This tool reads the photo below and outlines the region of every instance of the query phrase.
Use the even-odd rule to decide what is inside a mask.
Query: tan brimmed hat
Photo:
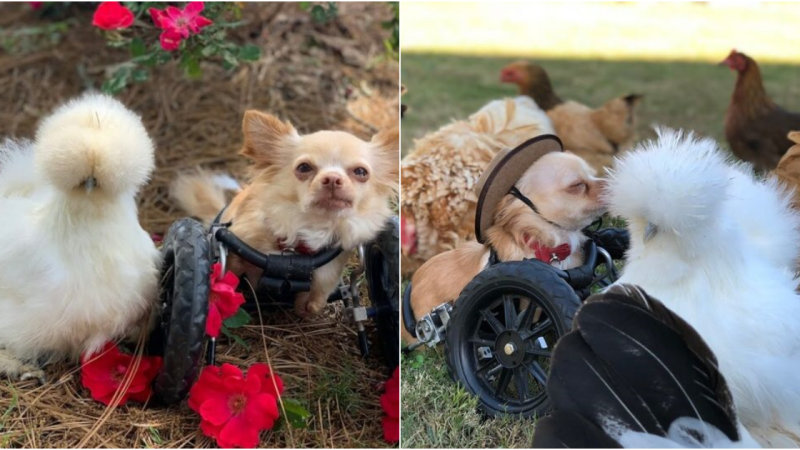
[[[559,138],[554,135],[541,135],[527,141],[512,149],[508,148],[501,150],[492,160],[482,174],[476,188],[478,195],[475,222],[475,232],[478,242],[484,243],[482,232],[488,229],[493,223],[495,210],[505,195],[507,195],[524,173],[540,158],[547,153],[563,151],[563,145]]]

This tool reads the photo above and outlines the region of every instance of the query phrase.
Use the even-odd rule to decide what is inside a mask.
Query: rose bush
[[[113,67],[102,89],[111,94],[121,91],[132,82],[142,82],[148,79],[152,68],[176,60],[188,78],[199,78],[202,74],[200,63],[206,61],[221,65],[226,71],[235,68],[243,61],[257,61],[262,53],[259,47],[252,45],[238,45],[228,38],[227,31],[239,25],[241,16],[241,3],[205,2],[187,2],[180,7],[164,3],[130,2],[123,5],[117,2],[103,2],[98,5],[92,24],[104,32],[108,45],[129,50],[131,58]]]

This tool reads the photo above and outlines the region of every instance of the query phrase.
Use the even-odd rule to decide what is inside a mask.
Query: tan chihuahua
[[[411,306],[416,318],[422,317],[442,303],[456,300],[466,285],[488,265],[491,248],[495,249],[500,261],[513,261],[536,258],[565,269],[576,267],[583,263],[582,247],[587,238],[581,231],[606,211],[600,197],[603,181],[596,178],[594,170],[581,158],[571,153],[555,152],[543,156],[528,168],[516,184],[517,189],[537,206],[536,212],[516,197],[508,194],[501,200],[494,215],[492,226],[486,230],[486,245],[472,240],[455,249],[436,255],[422,265],[412,277]],[[411,343],[415,341],[402,326],[404,341]],[[553,261],[553,253],[558,257],[558,262]]]
[[[248,244],[263,253],[272,254],[291,249],[298,253],[314,253],[326,247],[341,246],[345,251],[333,261],[314,271],[310,292],[298,293],[294,308],[300,316],[311,316],[319,313],[326,306],[329,295],[335,290],[352,250],[376,237],[392,213],[390,200],[398,190],[399,168],[399,142],[397,128],[378,132],[369,143],[342,131],[323,131],[301,136],[292,125],[266,113],[252,110],[245,113],[243,124],[244,142],[241,154],[252,160],[252,180],[234,198],[221,217],[221,223],[232,222],[230,230]],[[206,174],[180,175],[172,186],[171,195],[188,213],[210,223],[225,204],[222,189]],[[231,254],[228,268],[238,275],[246,274],[251,281],[259,280],[262,270]]]

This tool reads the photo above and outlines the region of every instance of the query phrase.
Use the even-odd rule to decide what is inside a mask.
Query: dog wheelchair
[[[595,290],[608,286],[618,278],[614,261],[623,259],[629,240],[627,230],[615,228],[602,228],[602,219],[582,231],[588,238],[583,247],[584,264],[566,271],[552,265],[561,259],[557,247],[535,259],[501,262],[486,237],[502,200],[510,195],[518,200],[543,222],[552,227],[561,227],[542,214],[531,199],[515,186],[525,172],[546,154],[564,151],[560,138],[553,135],[540,135],[523,142],[516,147],[502,149],[492,159],[476,185],[475,239],[491,249],[488,266],[466,285],[454,303],[447,299],[423,317],[415,318],[410,302],[413,287],[409,284],[404,293],[402,303],[403,327],[419,341],[405,350],[410,351],[422,345],[435,346],[443,342],[448,370],[454,381],[460,382],[468,392],[478,397],[480,410],[489,415],[508,414],[525,417],[542,415],[550,409],[545,388],[553,348],[558,340],[571,329],[572,319],[583,301]]]
[[[160,304],[160,320],[151,335],[148,352],[163,357],[163,365],[154,382],[154,394],[161,403],[170,404],[181,401],[195,382],[204,363],[214,365],[216,340],[206,335],[205,328],[209,307],[210,279],[213,264],[219,262],[224,269],[228,253],[232,253],[263,270],[261,278],[253,283],[254,295],[241,288],[245,285],[243,277],[240,288],[246,300],[243,307],[250,311],[276,306],[293,306],[296,293],[310,291],[312,273],[341,254],[342,248],[329,248],[310,255],[287,252],[279,254],[263,254],[247,244],[230,231],[227,224],[214,223],[208,230],[195,219],[185,218],[173,223],[164,239],[162,249],[163,263],[159,296]],[[345,305],[345,318],[356,325],[359,349],[363,357],[368,357],[371,348],[365,323],[374,319],[377,338],[381,342],[386,364],[390,370],[399,365],[399,220],[393,216],[375,240],[358,248],[359,265],[329,298],[328,302],[343,301]],[[359,277],[364,274],[371,305],[362,305],[359,293]]]
[[[509,414],[524,417],[541,416],[551,409],[545,389],[552,351],[558,339],[570,330],[574,316],[583,301],[595,291],[611,285],[617,277],[614,261],[622,259],[628,246],[628,233],[625,229],[607,228],[585,232],[589,237],[583,248],[585,259],[584,265],[564,271],[537,259],[519,261],[499,262],[493,249],[489,265],[468,284],[454,303],[443,303],[424,316],[416,319],[410,304],[411,284],[404,291],[402,303],[403,327],[419,341],[404,350],[411,351],[422,345],[432,347],[443,343],[448,371],[453,380],[459,382],[470,393],[478,397],[480,410],[488,415]]]

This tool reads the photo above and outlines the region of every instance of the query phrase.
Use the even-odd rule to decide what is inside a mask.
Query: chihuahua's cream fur
[[[496,250],[500,261],[512,261],[536,257],[530,245],[534,240],[550,248],[569,242],[573,253],[559,264],[561,268],[566,269],[578,266],[583,263],[582,246],[587,238],[581,231],[597,217],[603,214],[605,208],[600,197],[603,181],[596,178],[594,170],[582,159],[570,153],[549,153],[542,157],[527,170],[516,184],[517,188],[536,205],[540,214],[535,214],[529,207],[511,195],[504,197],[494,215],[494,224],[486,232],[487,247],[475,241],[467,242],[455,249],[434,256],[417,270],[412,279],[411,304],[415,317],[421,317],[442,303],[456,300],[465,286],[479,273],[486,268],[490,255],[490,246]],[[413,338],[401,326],[405,342],[413,342]],[[549,224],[543,217],[559,226]]]
[[[111,97],[90,94],[65,104],[41,123],[34,141],[6,141],[0,148],[0,249],[0,372],[13,377],[43,377],[37,362],[77,356],[83,352],[91,353],[101,348],[104,343],[130,334],[148,313],[157,295],[159,254],[150,237],[139,225],[135,196],[154,168],[154,147],[139,117]]]
[[[253,161],[251,182],[236,195],[223,214],[222,222],[232,222],[231,231],[251,246],[264,253],[279,253],[278,241],[282,240],[290,247],[304,245],[315,251],[330,246],[340,245],[345,251],[333,261],[314,272],[310,292],[296,295],[295,311],[302,316],[314,316],[325,307],[328,297],[334,291],[352,249],[375,238],[391,215],[390,200],[396,193],[399,175],[399,146],[397,129],[382,131],[366,142],[348,133],[339,131],[323,131],[301,136],[292,125],[268,114],[252,110],[246,112],[243,121],[244,144],[241,154]],[[209,223],[225,205],[219,187],[206,175],[183,174],[172,186],[171,195],[188,212]],[[229,269],[240,275],[245,273],[252,282],[258,281],[262,271],[231,254]]]

